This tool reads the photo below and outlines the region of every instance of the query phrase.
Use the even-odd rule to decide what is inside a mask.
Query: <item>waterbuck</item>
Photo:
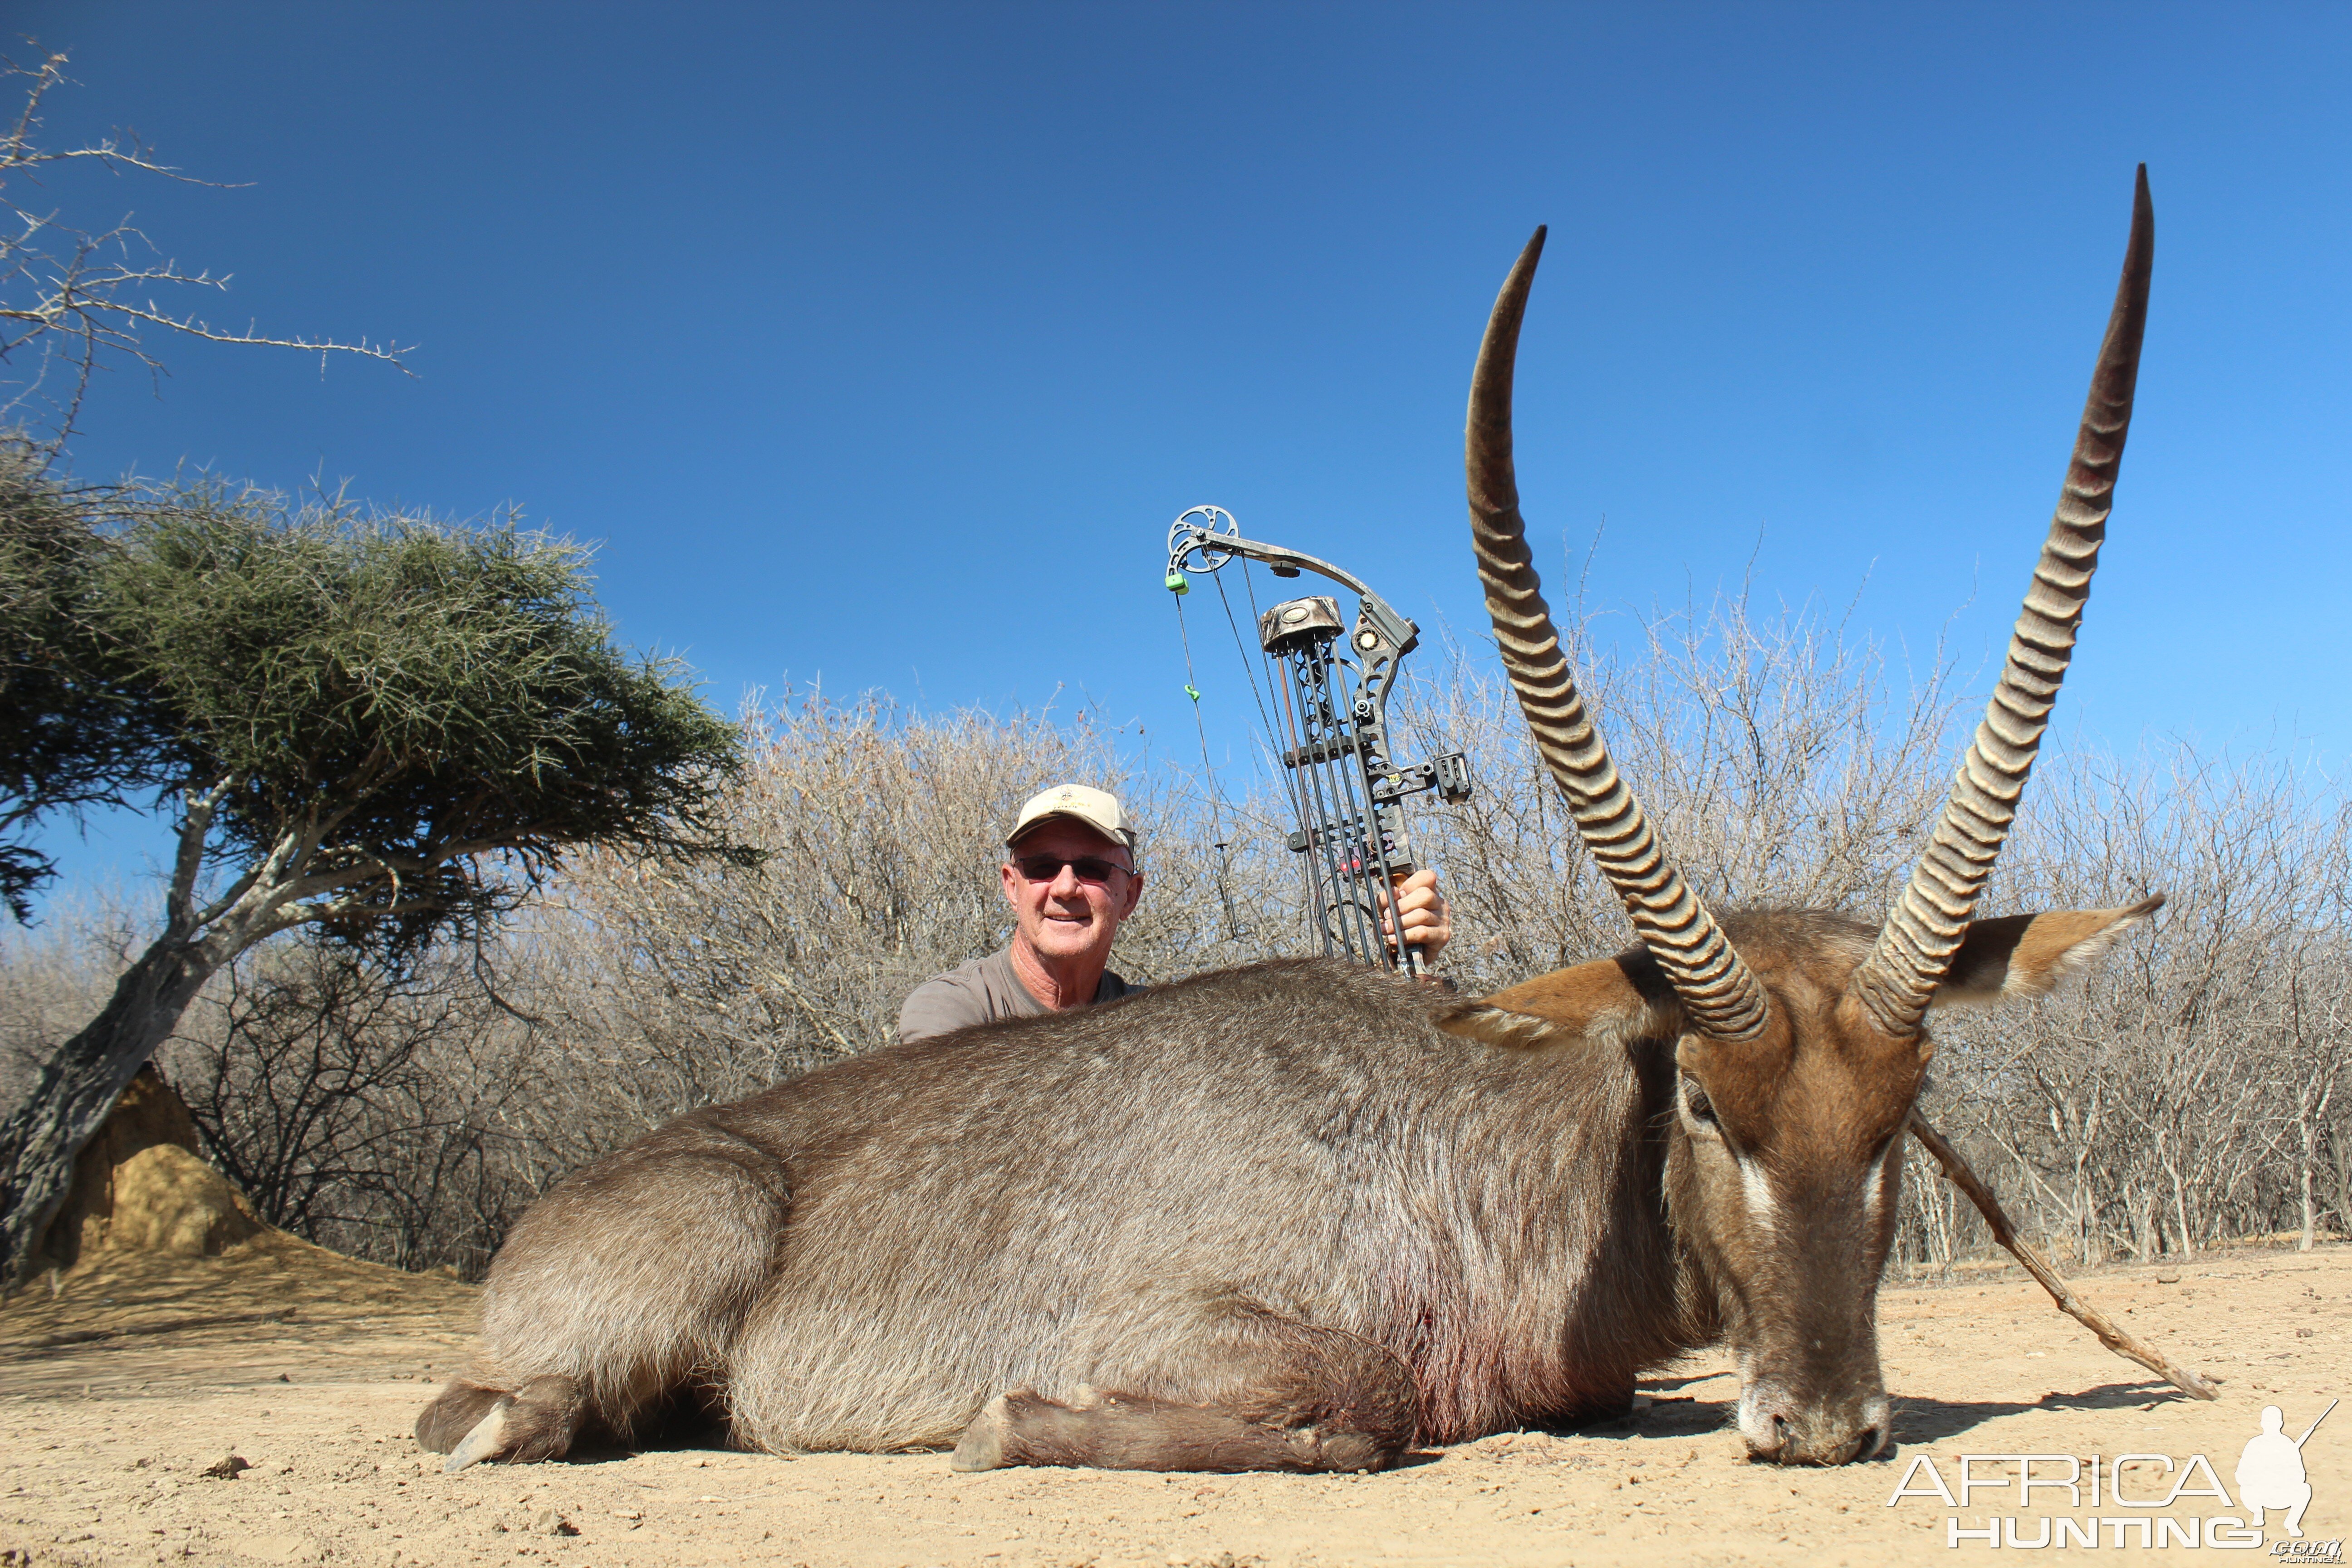
[[[1475,1000],[1333,962],[1279,962],[1206,975],[1101,1007],[995,1025],[884,1050],[683,1118],[566,1178],[526,1213],[488,1271],[480,1360],[424,1411],[416,1433],[450,1465],[551,1458],[588,1432],[625,1439],[683,1402],[715,1409],[738,1444],[766,1450],[953,1448],[957,1468],[1030,1464],[1179,1469],[1370,1469],[1392,1464],[1409,1447],[1623,1411],[1640,1373],[1692,1348],[1727,1342],[1742,1376],[1738,1424],[1755,1458],[1833,1464],[1879,1453],[1890,1436],[1873,1314],[1897,1209],[1900,1137],[1928,1061],[1927,1006],[2041,994],[2157,906],[1970,920],[2037,749],[2084,603],[2128,422],[2151,264],[2152,222],[2143,170],[2122,280],[2062,497],[1996,691],[1918,868],[1883,929],[1822,911],[1713,917],[1672,865],[1585,714],[1539,593],[1517,504],[1509,417],[1516,341],[1544,235],[1528,243],[1496,303],[1472,383],[1466,465],[1476,557],[1502,654],[1544,758],[1641,938],[1638,946]]]

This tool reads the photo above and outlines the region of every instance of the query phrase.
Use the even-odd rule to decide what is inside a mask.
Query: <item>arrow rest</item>
[[[1427,968],[1418,945],[1404,946],[1402,958],[1383,935],[1382,913],[1394,921],[1394,889],[1416,870],[1402,802],[1431,790],[1449,804],[1466,802],[1473,791],[1465,756],[1453,752],[1421,763],[1400,765],[1390,761],[1386,709],[1403,659],[1418,647],[1418,628],[1350,573],[1308,555],[1240,537],[1237,521],[1222,508],[1196,507],[1181,515],[1169,532],[1168,584],[1174,592],[1187,571],[1212,575],[1234,558],[1260,563],[1281,578],[1311,572],[1352,591],[1359,601],[1352,627],[1347,626],[1335,596],[1310,595],[1276,604],[1257,616],[1255,630],[1273,691],[1259,702],[1271,753],[1280,763],[1296,825],[1287,845],[1302,858],[1303,877],[1327,953],[1421,975]]]

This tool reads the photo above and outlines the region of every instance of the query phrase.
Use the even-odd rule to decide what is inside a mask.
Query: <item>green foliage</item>
[[[20,922],[29,917],[29,895],[54,873],[53,862],[31,840],[40,821],[52,814],[117,805],[162,781],[159,717],[141,691],[118,680],[97,597],[99,574],[112,551],[99,525],[114,499],[107,490],[68,489],[48,477],[40,452],[24,438],[0,436],[0,898]]]
[[[120,667],[170,715],[176,767],[193,791],[226,784],[216,821],[217,854],[242,865],[295,847],[288,869],[328,895],[333,925],[404,943],[495,908],[544,874],[565,845],[592,842],[654,851],[724,849],[704,835],[712,791],[740,764],[736,731],[680,684],[674,661],[635,658],[618,647],[587,591],[584,549],[509,525],[461,530],[406,518],[362,518],[338,504],[293,510],[278,496],[203,483],[154,498],[124,533],[100,580]]]
[[[114,802],[159,784],[175,803],[217,792],[206,853],[237,882],[284,882],[296,914],[355,942],[404,949],[438,931],[469,928],[538,881],[568,844],[741,857],[708,831],[713,794],[740,765],[737,731],[681,683],[676,663],[628,655],[590,597],[583,547],[510,525],[463,529],[406,517],[364,517],[339,502],[296,507],[281,496],[208,481],[114,497],[106,532],[91,510],[21,465],[0,491],[0,590],[8,596],[5,686],[0,686],[0,828],[16,832],[57,806]],[[20,898],[47,869],[29,846],[10,843],[5,888]]]

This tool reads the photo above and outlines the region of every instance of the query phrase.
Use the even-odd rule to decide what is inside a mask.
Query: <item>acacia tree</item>
[[[402,363],[401,347],[219,328],[194,310],[158,304],[183,289],[225,290],[227,278],[184,268],[158,251],[129,218],[86,227],[66,218],[47,184],[99,173],[204,184],[163,163],[137,138],[121,133],[63,148],[47,145],[40,133],[47,98],[66,82],[66,55],[48,53],[28,67],[0,56],[0,88],[21,91],[21,108],[0,126],[0,901],[20,924],[31,918],[31,896],[55,871],[35,837],[44,819],[120,805],[160,781],[143,768],[157,753],[138,692],[115,684],[94,640],[99,634],[82,601],[109,547],[104,528],[119,493],[101,487],[70,486],[52,478],[99,370],[126,363],[163,375],[152,340],[174,337],[305,351]]]
[[[89,668],[137,721],[118,733],[120,774],[157,780],[177,838],[161,933],[130,966],[100,1015],[40,1064],[0,1119],[0,1274],[20,1274],[65,1194],[74,1156],[210,976],[257,942],[299,926],[396,964],[437,939],[476,936],[552,870],[567,847],[592,844],[652,856],[751,858],[718,830],[712,805],[741,763],[738,731],[680,683],[674,662],[636,658],[619,647],[587,591],[581,547],[504,523],[469,531],[403,517],[367,517],[338,500],[297,507],[278,495],[205,483],[117,498],[119,529],[89,555],[73,599]]]

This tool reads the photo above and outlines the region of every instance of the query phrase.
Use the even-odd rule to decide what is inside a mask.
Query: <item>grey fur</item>
[[[1893,1236],[1901,1161],[1891,1157],[1933,1045],[1875,1036],[1846,997],[1875,929],[1832,914],[1728,915],[1723,925],[1769,997],[1769,1027],[1737,1047],[1690,1032],[1673,987],[1641,948],[1478,1001],[1332,961],[1283,961],[1206,975],[1095,1008],[993,1024],[884,1050],[680,1119],[564,1180],[527,1213],[492,1265],[484,1302],[484,1356],[419,1418],[419,1440],[443,1450],[478,1426],[504,1390],[505,1459],[559,1456],[582,1431],[628,1436],[697,1402],[723,1416],[736,1443],[765,1450],[963,1448],[959,1464],[1084,1463],[1171,1468],[1367,1468],[1393,1463],[1408,1446],[1622,1411],[1642,1372],[1720,1338],[1739,1360],[1741,1431],[1758,1457],[1833,1463],[1878,1452],[1890,1436],[1874,1332],[1874,1294]],[[2145,908],[2062,917],[2063,949],[2032,948],[2037,967],[2060,973]],[[1995,992],[2023,927],[1992,921],[1960,963]]]
[[[1664,1043],[1507,1052],[1433,1028],[1430,987],[1323,961],[1286,961],[1203,976],[1125,1002],[901,1045],[679,1120],[563,1181],[526,1215],[492,1266],[484,1306],[484,1364],[446,1398],[557,1373],[578,1381],[590,1421],[625,1436],[683,1385],[716,1388],[739,1441],[755,1447],[881,1450],[950,1447],[989,1399],[1011,1389],[1068,1404],[1088,1388],[1190,1405],[1245,1405],[1267,1376],[1260,1321],[1339,1331],[1382,1348],[1410,1372],[1424,1441],[1625,1407],[1638,1371],[1708,1337],[1712,1324],[1682,1315],[1660,1195],[1673,1062]]]

